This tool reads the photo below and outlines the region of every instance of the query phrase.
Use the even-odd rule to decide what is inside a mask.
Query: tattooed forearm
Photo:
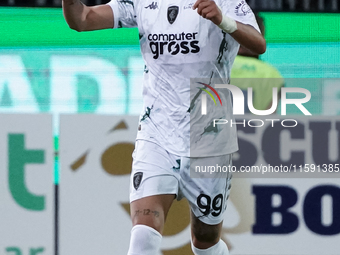
[[[145,209],[141,210],[137,210],[135,211],[135,215],[133,216],[139,216],[143,215],[146,216],[150,216],[159,217],[160,213],[158,211],[154,211],[149,209]]]

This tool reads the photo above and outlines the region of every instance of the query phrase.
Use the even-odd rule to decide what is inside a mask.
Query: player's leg
[[[206,224],[201,221],[191,212],[191,228],[192,244],[196,247],[200,249],[206,249],[211,247],[217,243],[219,242],[222,225],[222,222],[216,225],[210,225]]]
[[[178,180],[173,172],[173,167],[176,163],[176,158],[173,158],[170,154],[157,144],[142,140],[137,141],[135,150],[133,154],[133,163],[130,188],[130,201],[131,217],[133,225],[131,232],[131,237],[128,255],[156,255],[160,253],[160,248],[162,237],[161,235],[167,215],[172,203],[178,192]]]
[[[196,175],[195,170],[197,166],[225,166],[231,165],[232,160],[232,155],[225,155],[221,156],[204,158],[190,158],[189,168],[192,171],[183,172],[181,175],[181,180],[180,187],[191,206],[192,211],[191,220],[192,242],[192,249],[195,255],[225,255],[229,254],[228,247],[221,239],[222,223],[223,221],[231,186],[231,172],[224,172],[212,174],[206,172]]]
[[[166,217],[173,201],[175,198],[175,194],[166,194],[164,195],[160,195],[145,197],[134,201],[130,204],[132,225],[146,225],[155,229],[160,233],[162,233]]]
[[[201,221],[191,212],[191,226],[192,250],[195,255],[228,255],[229,251],[227,246],[221,238],[222,222],[216,225],[209,225]]]
[[[161,236],[164,226],[165,220],[171,205],[175,197],[175,194],[168,194],[164,195],[159,195],[146,197],[133,201],[130,206],[131,208],[131,216],[133,227],[131,232],[131,236],[129,250],[128,255],[154,255],[159,253],[161,244],[162,234]]]

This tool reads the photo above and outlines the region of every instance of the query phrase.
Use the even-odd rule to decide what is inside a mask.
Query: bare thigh
[[[153,228],[162,234],[164,227],[164,225],[166,218],[175,196],[174,194],[165,194],[163,195],[158,195],[146,197],[134,201],[130,203],[131,213],[131,217],[133,226],[138,225],[145,225]]]

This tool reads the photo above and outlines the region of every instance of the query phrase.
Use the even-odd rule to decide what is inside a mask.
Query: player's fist
[[[194,10],[197,9],[197,13],[202,16],[202,17],[212,21],[214,24],[219,25],[222,21],[222,14],[219,8],[213,0],[197,0],[193,7]]]

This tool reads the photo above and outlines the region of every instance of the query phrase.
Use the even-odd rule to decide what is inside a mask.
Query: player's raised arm
[[[265,53],[266,49],[266,42],[263,36],[255,29],[252,26],[243,24],[244,23],[236,22],[237,26],[237,30],[235,32],[231,33],[231,36],[239,43],[253,52],[257,54],[261,54]]]
[[[197,9],[198,14],[205,18],[210,20],[219,27],[223,30],[228,33],[238,42],[243,46],[247,48],[253,52],[257,54],[263,54],[266,50],[266,42],[264,38],[254,27],[238,22],[231,18],[224,15],[214,1],[210,0],[197,0],[192,9]]]
[[[63,0],[62,2],[64,17],[70,28],[75,30],[79,32],[82,31],[88,31],[112,28],[114,27],[114,18],[112,8],[108,5],[101,5],[90,7],[86,6],[79,0]]]

